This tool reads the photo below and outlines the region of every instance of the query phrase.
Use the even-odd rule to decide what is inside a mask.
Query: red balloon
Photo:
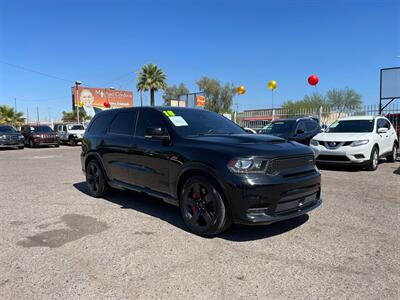
[[[317,75],[310,75],[308,78],[308,83],[312,86],[314,86],[318,84],[319,80],[319,79]]]
[[[109,102],[108,101],[104,101],[104,104],[103,102],[104,107],[109,108],[111,106]]]

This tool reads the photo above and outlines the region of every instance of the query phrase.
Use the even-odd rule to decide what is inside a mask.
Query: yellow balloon
[[[84,102],[81,101],[78,103],[79,107],[83,107],[84,106]]]
[[[268,82],[268,88],[271,90],[273,90],[277,88],[277,82],[274,80],[272,80]]]
[[[246,88],[242,85],[237,88],[237,93],[240,94],[244,94],[246,92]]]

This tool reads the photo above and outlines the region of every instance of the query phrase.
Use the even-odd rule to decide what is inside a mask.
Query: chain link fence
[[[274,109],[250,110],[238,113],[237,118],[237,122],[240,126],[258,130],[262,128],[273,120],[286,119],[294,119],[306,117],[311,117],[317,119],[322,126],[328,126],[339,118],[351,116],[363,116],[367,115],[374,116],[379,115],[379,105],[369,105],[357,108],[348,108],[342,109],[327,107],[322,107],[313,109],[295,110],[280,109],[282,108]],[[394,126],[399,130],[400,126],[400,103],[394,103],[386,108],[381,114],[388,117]]]

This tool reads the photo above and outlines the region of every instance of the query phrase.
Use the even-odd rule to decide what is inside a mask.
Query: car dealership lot
[[[380,164],[376,172],[368,172],[353,168],[331,168],[322,171],[322,207],[303,217],[269,226],[253,227],[236,226],[214,239],[202,238],[186,231],[178,209],[153,198],[132,192],[122,192],[103,199],[94,199],[87,195],[79,160],[80,147],[60,147],[18,150],[0,150],[0,299],[91,298],[224,298],[228,299],[243,298],[378,298],[397,299],[400,291],[400,162]]]

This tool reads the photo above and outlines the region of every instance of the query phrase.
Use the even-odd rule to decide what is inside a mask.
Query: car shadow
[[[159,219],[172,225],[182,230],[192,234],[187,228],[182,219],[180,213],[179,208],[164,202],[160,199],[141,193],[130,191],[118,191],[113,194],[96,200],[105,200],[118,205],[123,209],[132,209]],[[242,242],[263,239],[279,235],[294,229],[302,225],[307,222],[309,218],[307,214],[288,220],[274,223],[270,225],[247,226],[239,225],[234,225],[227,231],[215,237],[231,241]],[[77,190],[87,195],[89,195],[87,187],[85,182],[74,183],[73,185]]]

